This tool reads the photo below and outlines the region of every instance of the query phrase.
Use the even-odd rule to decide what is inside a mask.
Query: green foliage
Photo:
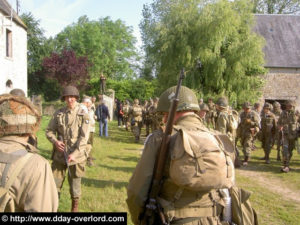
[[[103,72],[105,76],[114,79],[118,79],[135,77],[136,63],[138,59],[138,55],[134,45],[136,41],[135,37],[132,35],[133,31],[131,27],[126,26],[123,21],[119,20],[113,21],[108,17],[102,18],[96,21],[90,21],[87,16],[83,16],[78,19],[77,23],[68,26],[60,33],[56,36],[56,50],[61,51],[66,48],[74,50],[78,56],[87,56],[88,60],[91,65],[90,70],[90,76],[94,78],[98,77]]]
[[[299,13],[300,9],[300,1],[298,0],[253,0],[253,11],[254,13],[267,14],[295,14]]]
[[[147,99],[155,97],[160,97],[155,93],[157,85],[156,80],[150,81],[145,80],[145,79],[140,78],[135,80],[129,79],[124,79],[120,80],[108,79],[106,81],[106,90],[111,89],[115,90],[115,98],[116,98],[122,101],[127,99],[128,100],[132,101],[136,98],[137,98],[143,101]],[[91,87],[87,94],[91,95],[95,95],[95,96],[99,94],[100,87],[100,83],[99,79],[93,79],[89,84]]]
[[[242,102],[246,100],[255,101],[260,95],[260,89],[263,84],[262,79],[258,75],[266,73],[263,67],[264,61],[262,50],[264,40],[251,31],[253,24],[252,6],[245,0],[233,1],[222,0],[216,1],[194,0],[176,0],[172,1],[164,0],[157,0],[149,6],[145,5],[143,14],[144,18],[140,25],[146,54],[146,58],[145,62],[152,64],[160,85],[160,89],[162,90],[176,84],[179,72],[182,67],[186,68],[187,72],[187,77],[183,84],[193,89],[201,96],[211,96],[228,95],[230,102]],[[199,69],[194,66],[200,60],[202,67]]]
[[[27,53],[28,61],[27,59],[28,65],[28,81],[29,95],[36,94],[40,94],[45,92],[49,92],[49,87],[53,87],[53,82],[47,81],[44,76],[41,72],[43,58],[50,55],[52,47],[52,42],[50,38],[48,41],[44,35],[44,30],[40,26],[40,21],[35,19],[31,13],[25,13],[20,16],[23,21],[27,27]],[[45,95],[45,97],[49,97],[49,95]],[[55,88],[52,89],[55,90]]]

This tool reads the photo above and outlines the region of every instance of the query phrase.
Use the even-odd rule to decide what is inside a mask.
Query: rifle
[[[65,142],[63,138],[60,134],[58,137],[58,140],[63,142],[65,145],[64,152],[63,150],[65,162],[67,166],[69,176],[71,176],[69,165],[68,160],[68,155],[66,149],[67,144],[66,141]]]
[[[143,225],[149,225],[154,224],[154,219],[155,212],[157,212],[161,221],[163,225],[169,225],[165,218],[163,214],[162,209],[157,200],[158,195],[162,185],[162,180],[165,164],[168,154],[168,147],[170,138],[173,128],[173,123],[175,116],[179,100],[178,100],[181,85],[184,78],[184,69],[181,69],[180,76],[178,81],[175,95],[172,101],[171,106],[169,110],[168,118],[165,131],[163,137],[162,141],[155,164],[154,173],[146,204],[144,213],[141,215],[140,224]]]

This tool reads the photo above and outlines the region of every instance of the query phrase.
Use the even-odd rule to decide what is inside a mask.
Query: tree
[[[131,27],[126,26],[121,20],[112,21],[109,17],[99,19],[98,21],[90,21],[87,16],[83,16],[78,19],[78,22],[67,27],[60,33],[56,36],[57,46],[57,52],[64,48],[71,49],[75,51],[78,56],[86,56],[89,62],[93,66],[88,70],[92,78],[99,78],[100,74],[102,73],[109,78],[115,79],[130,78],[136,76],[135,72],[138,58],[137,52],[135,48],[135,44],[136,40],[132,34],[133,31]]]
[[[40,26],[40,21],[35,19],[31,13],[25,13],[20,16],[23,21],[27,27],[27,47],[28,77],[28,81],[29,95],[36,94],[41,94],[46,89],[48,82],[43,75],[40,73],[42,68],[42,62],[44,57],[49,55],[51,51],[51,40],[47,40],[44,34],[44,30]],[[51,83],[51,84],[53,88],[53,83]]]
[[[87,57],[77,57],[74,51],[64,49],[60,55],[56,53],[52,53],[50,57],[44,58],[43,63],[43,70],[47,77],[51,79],[57,80],[58,83],[62,86],[72,85],[77,87],[82,90],[82,89],[86,88],[87,79],[89,79],[88,70],[88,66]]]
[[[262,49],[264,43],[262,38],[252,32],[253,20],[252,7],[247,0],[233,1],[221,0],[217,1],[195,0],[157,0],[150,5],[146,5],[144,9],[144,18],[141,24],[144,47],[146,54],[146,60],[154,61],[154,68],[161,90],[176,84],[180,69],[183,67],[188,71],[184,84],[195,90],[200,95],[212,96],[223,95],[227,95],[232,103],[233,101],[241,102],[247,100],[255,100],[260,94],[260,89],[263,83],[261,78],[257,75],[266,73],[263,67],[264,60]],[[202,66],[200,69],[194,66],[199,60]]]
[[[253,11],[254,13],[267,14],[299,14],[300,10],[300,1],[298,0],[252,0],[253,2]]]

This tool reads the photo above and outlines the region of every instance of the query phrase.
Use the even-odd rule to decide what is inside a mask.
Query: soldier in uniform
[[[33,146],[28,143],[29,136],[34,135],[39,127],[41,117],[40,113],[31,102],[29,102],[25,97],[6,94],[0,96],[0,159],[0,178],[1,184],[0,188],[1,192],[0,197],[0,212],[56,212],[58,207],[58,197],[55,183],[49,162],[38,154],[38,150]]]
[[[263,113],[261,119],[261,139],[263,148],[265,155],[262,159],[263,161],[264,159],[267,164],[270,164],[270,160],[269,156],[271,151],[272,144],[272,140],[275,135],[276,129],[277,124],[275,115],[270,111],[271,107],[271,104],[267,103],[266,102],[263,108]]]
[[[143,124],[145,124],[146,128],[146,136],[148,136],[150,132],[151,121],[149,113],[149,109],[153,103],[153,100],[151,99],[150,98],[149,103],[146,99],[143,107]]]
[[[159,128],[161,121],[161,117],[157,112],[157,108],[158,100],[159,100],[156,96],[156,99],[155,97],[153,103],[149,108],[149,114],[151,122],[151,131],[152,133]]]
[[[130,126],[129,121],[129,120],[130,104],[128,100],[124,101],[124,102],[122,106],[123,116],[123,122],[124,126],[128,132],[128,127]]]
[[[283,150],[282,157],[283,165],[281,171],[286,173],[290,171],[289,164],[292,157],[293,151],[295,147],[295,142],[298,136],[297,132],[298,128],[298,120],[299,120],[295,113],[294,104],[295,104],[293,101],[289,100],[286,103],[286,108],[281,114],[278,121],[278,125],[279,129],[282,133],[283,137],[282,136],[283,142]]]
[[[277,161],[281,161],[280,151],[281,147],[281,137],[280,133],[278,129],[278,126],[276,129],[275,136],[274,136],[272,145],[273,147],[276,141],[277,157]],[[273,104],[273,111],[272,111],[275,116],[276,120],[276,123],[278,123],[279,118],[282,112],[280,103],[276,101]]]
[[[209,98],[208,101],[208,105],[207,103],[209,110],[209,111],[206,115],[207,126],[212,128],[215,129],[215,117],[216,113],[215,104],[213,102],[212,98]]]
[[[259,119],[257,118],[257,114],[252,111],[251,109],[251,105],[248,101],[243,104],[243,111],[240,115],[240,123],[238,128],[238,132],[241,139],[241,144],[243,149],[244,158],[243,165],[247,165],[250,158],[253,143],[253,139],[259,130]]]
[[[198,115],[200,118],[202,123],[206,126],[207,126],[207,125],[206,121],[207,122],[205,118],[206,118],[206,114],[209,112],[209,108],[208,108],[207,104],[203,103],[199,105],[200,110],[198,114]]]
[[[84,175],[85,171],[85,166],[87,158],[87,142],[89,137],[90,127],[90,120],[89,116],[77,101],[79,97],[79,93],[76,87],[72,86],[68,86],[63,89],[61,100],[66,102],[66,106],[56,111],[50,121],[46,130],[47,139],[54,145],[52,159],[53,159],[52,168],[59,196],[67,171],[68,175],[67,175],[70,187],[70,192],[72,203],[71,212],[78,212],[78,206],[81,195],[81,179]]]
[[[139,104],[139,100],[135,98],[133,106],[131,107],[129,115],[130,115],[130,118],[132,131],[135,137],[135,142],[138,143],[140,139],[142,124],[142,113],[143,109],[142,108]]]
[[[183,138],[181,134],[185,131],[188,131],[190,135],[198,135],[198,142],[194,140],[191,145],[184,139],[184,145],[193,146],[189,148],[191,152],[201,154],[200,145],[202,149],[211,144],[215,146],[211,149],[216,149],[215,143],[218,143],[214,135],[202,124],[198,115],[199,107],[196,96],[191,89],[181,86],[178,105],[173,124],[173,132],[170,138],[169,151],[163,172],[163,178],[160,190],[156,199],[160,206],[156,209],[161,209],[160,217],[164,217],[167,222],[163,224],[198,225],[221,225],[221,220],[223,220],[222,207],[223,201],[221,191],[213,187],[208,190],[202,190],[201,188],[191,189],[180,186],[175,182],[171,175],[171,161],[172,157],[185,157],[180,154],[180,148],[182,148]],[[127,190],[127,203],[132,220],[135,225],[140,224],[142,216],[145,213],[144,208],[150,186],[156,159],[161,143],[163,134],[161,130],[156,130],[146,140],[141,158],[129,182]],[[177,87],[171,87],[161,94],[159,99],[157,111],[163,113],[163,120],[165,124],[167,120],[170,104],[169,96],[173,95]],[[152,224],[162,224],[158,216],[151,220]],[[192,181],[185,179],[185,183],[192,183]],[[189,170],[186,172],[194,173],[195,171]],[[222,224],[232,224],[224,221]],[[228,163],[232,165],[230,157]],[[155,201],[153,198],[149,201]],[[192,168],[200,168],[196,166]]]
[[[222,97],[218,99],[215,106],[216,110],[215,125],[215,129],[223,134],[225,134],[232,138],[231,132],[232,134],[232,132],[229,127],[228,110],[227,111],[228,106],[228,102],[227,98],[223,97]]]

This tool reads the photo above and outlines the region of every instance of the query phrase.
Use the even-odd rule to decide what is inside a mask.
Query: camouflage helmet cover
[[[78,100],[79,96],[79,92],[78,89],[74,86],[67,86],[63,89],[62,93],[61,100],[64,101],[64,98],[67,96],[75,96]]]
[[[11,135],[30,134],[34,134],[38,130],[41,118],[39,110],[30,102],[24,97],[20,96],[16,96],[8,94],[0,95],[0,136]]]
[[[179,100],[178,104],[177,111],[190,111],[190,110],[194,111],[198,111],[200,110],[196,96],[192,90],[184,86],[181,86],[179,96]],[[172,101],[175,95],[176,90],[177,86],[174,86],[170,88],[163,92],[159,98],[157,109],[157,112],[169,112],[169,109],[171,105],[171,101]]]
[[[228,106],[228,101],[226,97],[222,97],[218,98],[218,99],[216,103],[218,106],[225,108]]]

